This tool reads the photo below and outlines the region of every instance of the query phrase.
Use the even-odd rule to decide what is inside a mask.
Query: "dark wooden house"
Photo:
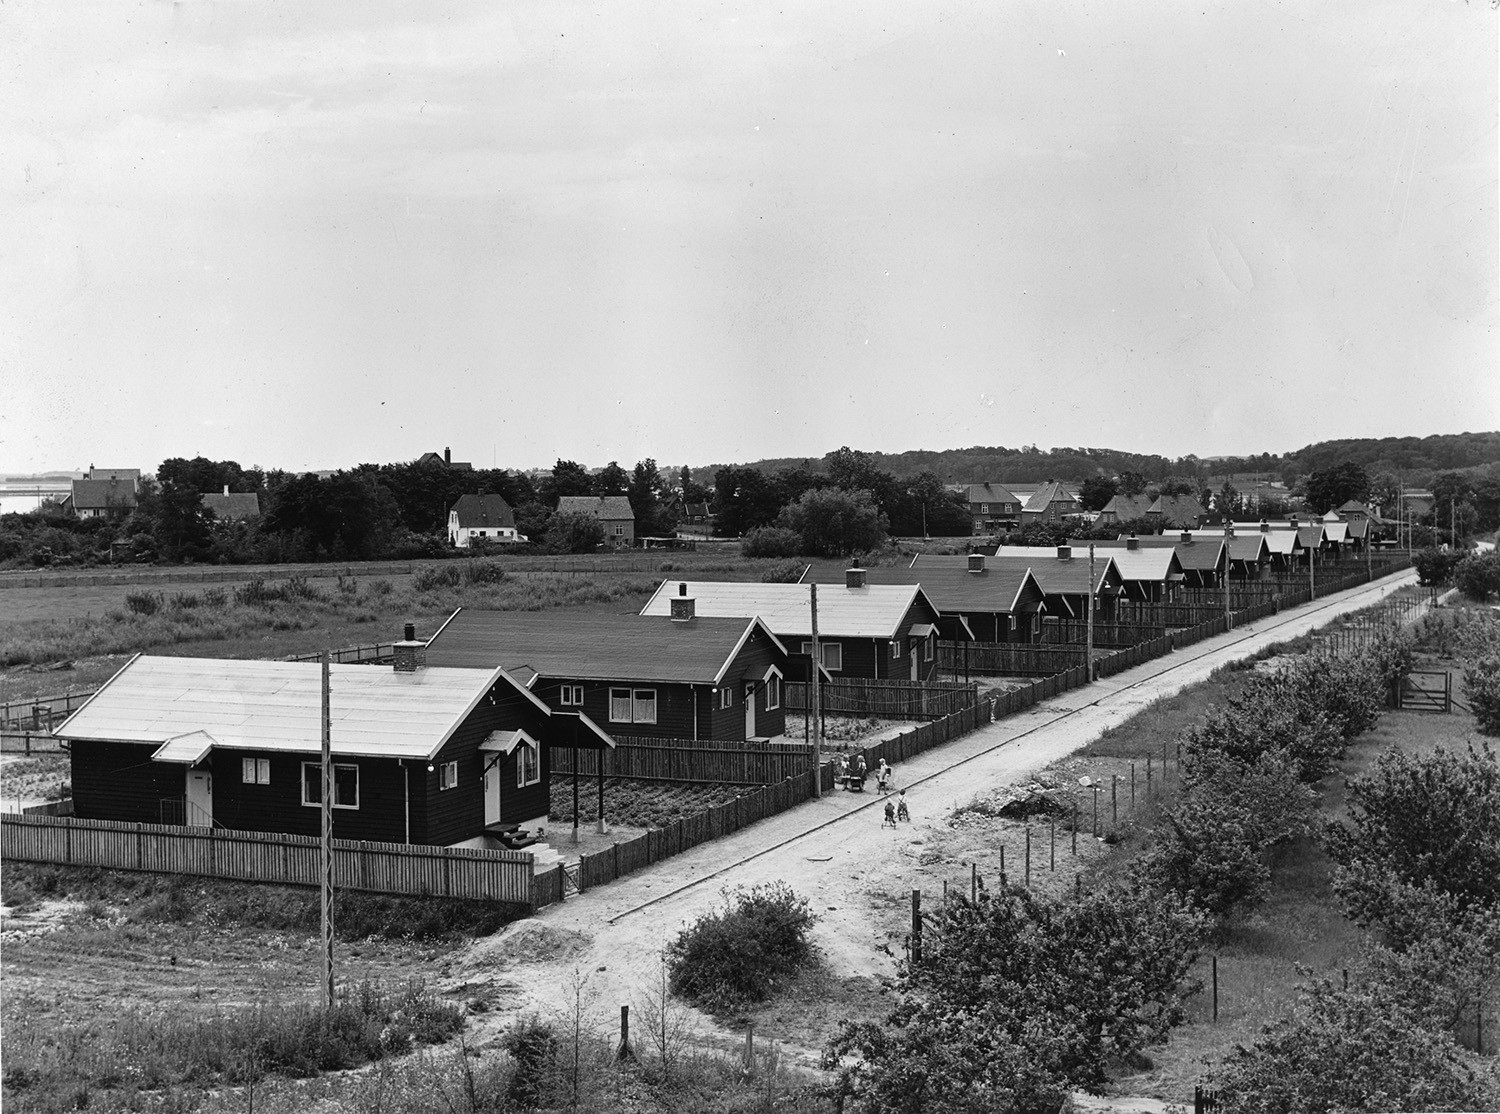
[[[511,612],[459,609],[427,644],[431,664],[491,668],[500,665],[555,710],[578,711],[623,737],[734,740],[775,736],[785,733],[783,685],[789,669],[787,649],[764,624],[753,618],[696,616],[691,597],[677,596],[669,618],[628,615],[569,615],[556,612]]]
[[[817,595],[820,652],[824,668],[836,681],[840,676],[876,679],[929,680],[936,676],[939,611],[919,586],[870,584],[864,576],[865,569],[850,569],[843,584],[821,586]],[[693,597],[697,614],[706,617],[758,617],[792,654],[811,655],[811,585],[750,582],[665,581],[641,611],[642,616],[668,617],[676,597]]]
[[[321,806],[321,667],[318,663],[137,656],[54,732],[69,743],[75,815],[89,819],[194,825],[306,835],[319,834]],[[502,669],[437,668],[424,665],[420,641],[397,643],[397,666],[331,665],[330,675],[333,825],[335,838],[419,844],[488,846],[487,830],[546,822],[552,746],[612,747],[612,739],[585,716],[556,713]]]
[[[1064,545],[1056,547],[997,547],[997,555],[918,555],[911,568],[925,571],[943,568],[968,568],[974,556],[983,556],[984,568],[1016,575],[1028,569],[1043,594],[1042,616],[1081,619],[1087,616],[1091,590],[1097,618],[1106,619],[1113,617],[1115,601],[1123,594],[1123,582],[1119,571],[1107,553],[1096,554],[1092,582],[1087,548]]]

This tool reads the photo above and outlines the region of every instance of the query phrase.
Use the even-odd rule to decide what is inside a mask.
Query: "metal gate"
[[[1412,671],[1401,678],[1399,689],[1399,709],[1406,710],[1452,713],[1452,674],[1447,671]]]

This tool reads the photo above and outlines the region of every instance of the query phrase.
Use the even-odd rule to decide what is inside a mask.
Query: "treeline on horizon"
[[[1360,466],[1370,473],[1394,472],[1414,486],[1429,485],[1437,472],[1465,470],[1500,463],[1500,431],[1407,437],[1337,439],[1314,443],[1290,453],[1201,458],[1191,454],[1176,458],[1104,448],[979,446],[947,450],[916,450],[893,454],[872,451],[867,454],[873,466],[903,479],[928,471],[939,475],[945,483],[1011,482],[1034,483],[1050,480],[1080,482],[1093,476],[1137,473],[1156,483],[1177,475],[1203,479],[1231,474],[1264,475],[1292,487],[1307,475],[1349,462]],[[769,472],[798,467],[819,468],[817,459],[769,458],[742,465]],[[710,474],[717,465],[700,470]]]

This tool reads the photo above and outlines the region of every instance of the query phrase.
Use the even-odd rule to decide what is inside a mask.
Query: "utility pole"
[[[332,858],[332,835],[331,682],[330,653],[325,649],[321,656],[321,796],[320,891],[322,948],[320,970],[324,1007],[330,1009],[334,1006],[334,970]]]
[[[1225,537],[1224,544],[1224,577],[1223,581],[1224,615],[1226,626],[1226,632],[1232,629],[1232,622],[1230,592],[1230,557],[1229,548],[1233,535],[1233,525],[1226,515],[1224,533]]]
[[[817,600],[817,584],[810,584],[811,628],[811,669],[810,684],[813,744],[814,748],[814,796],[821,799],[821,746],[822,736],[821,713],[821,658],[818,633]]]
[[[1096,583],[1095,578],[1095,543],[1089,542],[1089,566],[1087,643],[1086,654],[1086,676],[1091,683],[1094,679],[1094,596]]]

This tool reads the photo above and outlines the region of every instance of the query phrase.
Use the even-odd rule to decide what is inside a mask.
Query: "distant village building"
[[[201,505],[217,519],[226,522],[235,522],[257,517],[260,512],[258,493],[231,493],[229,486],[225,485],[222,493],[206,493],[201,496]]]
[[[562,496],[556,509],[559,514],[581,514],[598,520],[603,528],[605,544],[616,547],[628,547],[633,545],[635,536],[635,522],[634,513],[626,496]]]
[[[512,509],[504,498],[497,494],[466,494],[460,497],[449,513],[448,529],[451,544],[458,548],[469,548],[473,540],[477,539],[484,543],[515,544],[529,540],[518,532]]]
[[[125,517],[136,508],[140,477],[140,469],[100,469],[91,465],[84,478],[72,480],[70,494],[64,497],[60,504],[60,509],[79,518]]]
[[[971,532],[976,535],[998,533],[1013,529],[1019,526],[1023,499],[1005,486],[997,483],[977,483],[964,485],[961,489],[971,520]]]
[[[452,470],[473,471],[473,464],[469,462],[456,462],[451,459],[451,449],[445,447],[443,453],[427,452],[417,459],[416,464],[421,465],[438,465]]]

